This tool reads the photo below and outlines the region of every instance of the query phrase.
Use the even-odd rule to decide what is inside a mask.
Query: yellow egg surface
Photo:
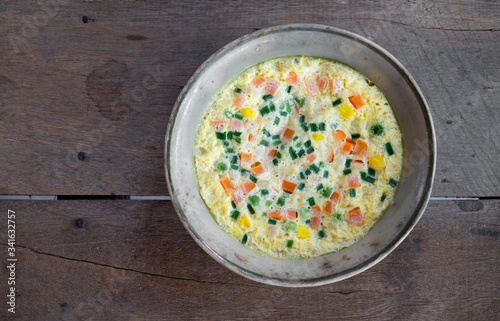
[[[343,64],[327,59],[304,56],[289,56],[267,60],[249,68],[234,77],[220,88],[207,107],[197,131],[193,153],[197,178],[201,196],[216,221],[224,231],[249,248],[261,254],[286,259],[309,258],[337,251],[349,246],[366,234],[393,200],[401,173],[403,154],[401,132],[388,102],[381,91],[361,73]]]

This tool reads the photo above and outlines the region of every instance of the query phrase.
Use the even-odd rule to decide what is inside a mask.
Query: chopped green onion
[[[308,131],[308,127],[305,123],[301,123],[300,126],[306,133]]]
[[[343,213],[338,212],[334,214],[335,219],[338,221],[342,221],[344,220],[344,216]]]
[[[303,107],[304,103],[305,103],[305,99],[303,98],[298,99],[300,98],[294,98],[294,100],[298,103],[299,107]]]
[[[281,207],[285,205],[285,199],[283,197],[279,197],[277,201],[277,205]]]
[[[217,167],[218,171],[222,172],[222,173],[226,171],[228,168],[227,164],[220,162],[222,163],[218,163]]]
[[[256,195],[250,195],[248,199],[250,203],[254,206],[258,206],[260,201],[260,198]]]
[[[226,110],[224,113],[227,118],[233,118],[234,114],[231,112]]]
[[[269,145],[269,142],[263,139],[262,139],[260,143],[260,145],[267,146]]]
[[[233,134],[232,135],[236,137],[240,137],[242,134],[242,132],[235,131],[231,133]]]
[[[241,144],[241,138],[239,137],[235,137],[234,140],[236,143]]]
[[[306,151],[307,151],[307,154],[310,154],[314,152],[314,148],[311,146],[312,147],[308,147]]]
[[[237,206],[236,205],[235,201],[233,200],[231,200],[231,205],[235,210]]]
[[[248,235],[245,233],[242,238],[241,242],[242,244],[246,244],[248,239]]]
[[[393,186],[393,188],[397,186],[398,182],[398,181],[392,178],[391,178],[388,183],[392,188]]]
[[[305,150],[304,149],[300,149],[298,153],[298,157],[300,157],[304,156],[305,152]]]
[[[308,202],[311,207],[315,205],[316,205],[314,197],[311,197],[307,199]]]
[[[272,200],[267,200],[265,204],[267,208],[268,207],[271,206],[273,202]]]
[[[349,189],[349,196],[352,197],[356,197],[356,190],[354,188],[350,188],[352,189]]]
[[[277,115],[274,120],[274,124],[277,125],[280,123],[280,119]]]
[[[312,169],[312,171],[315,171],[313,172],[317,174],[318,172],[319,174],[320,169],[317,165],[313,164],[312,164],[308,167]]]
[[[235,220],[237,220],[239,218],[240,214],[240,212],[236,210],[233,210],[231,214],[231,217]]]
[[[315,123],[310,123],[309,126],[311,130],[311,131],[315,132],[318,131],[318,125]]]
[[[243,115],[239,113],[235,113],[234,115],[234,119],[235,118],[239,120],[243,120],[244,116]]]
[[[352,159],[346,159],[345,166],[346,169],[351,167]]]
[[[227,147],[227,145],[228,147],[230,143],[229,142],[229,141],[225,141],[224,140],[223,145]]]
[[[238,162],[238,156],[234,155],[231,159],[231,164],[237,164]]]
[[[290,93],[290,92],[292,88],[289,84],[286,88],[286,92],[289,93]]]
[[[322,123],[319,123],[318,126],[319,131],[325,131],[326,129],[326,125],[323,121]]]
[[[323,178],[328,178],[329,176],[329,171],[327,171],[325,170],[323,174]]]
[[[277,135],[273,135],[272,138],[274,140],[279,140],[281,136],[279,134]]]
[[[380,199],[380,202],[384,202],[386,198],[386,194],[383,194]]]
[[[292,140],[295,141],[300,138],[298,136],[294,136]]]
[[[286,246],[287,248],[291,248],[293,245],[293,239],[288,239],[290,240],[287,240]]]
[[[301,115],[299,118],[299,123],[305,123],[305,115]]]
[[[326,234],[324,230],[320,230],[318,233],[318,236],[320,239],[326,237]]]
[[[278,146],[278,145],[282,144],[281,140],[276,140],[278,141],[273,141],[272,145],[274,146]]]
[[[374,177],[376,176],[376,170],[371,167],[368,167],[368,175]]]
[[[312,146],[312,142],[309,140],[305,142],[304,145],[306,148],[311,147]]]
[[[361,175],[361,179],[367,182],[374,184],[374,183],[376,180],[376,178],[375,177],[371,176],[365,172],[361,172],[360,175]]]
[[[268,106],[265,106],[261,108],[260,107],[259,111],[262,116],[266,115],[266,114],[270,113],[270,110]]]
[[[228,131],[227,133],[226,131],[226,136],[227,140],[229,140],[233,139],[233,133],[232,131]]]
[[[311,220],[310,219],[306,219],[305,222],[305,224],[310,224]]]
[[[324,187],[321,191],[320,194],[325,198],[330,198],[333,193],[333,189],[334,188],[326,186],[328,187]]]
[[[221,140],[225,140],[226,138],[226,132],[216,132],[216,137]]]
[[[241,167],[240,171],[242,175],[243,176],[249,173],[250,173],[250,171],[246,169],[242,168]]]
[[[226,153],[234,153],[234,149],[232,147],[228,147],[226,151],[228,152]]]
[[[306,170],[304,172],[305,175],[308,176],[312,173],[310,169],[308,168],[306,168]]]
[[[276,166],[278,165],[278,158],[277,160],[276,158],[272,160],[273,165]]]
[[[352,173],[352,171],[349,167],[348,169],[344,169],[343,171],[343,175],[347,175]]]
[[[239,166],[238,168],[238,165],[233,164],[229,167],[234,170],[238,170]]]
[[[263,128],[262,131],[265,135],[269,137],[270,135],[271,137],[271,135],[267,129],[265,128]]]
[[[351,133],[351,138],[354,140],[356,140],[360,138],[362,136],[358,133],[353,133],[352,135]]]
[[[290,220],[286,222],[284,227],[286,231],[291,232],[296,232],[298,226],[296,222]]]
[[[257,178],[255,176],[251,175],[250,174],[249,180],[250,178],[250,182],[251,180],[254,184],[257,183]]]
[[[379,136],[383,134],[384,132],[384,127],[383,125],[379,123],[375,123],[370,127],[370,131],[373,136]]]
[[[247,204],[247,208],[252,215],[255,214],[255,211],[251,204]]]
[[[297,187],[298,190],[304,190],[302,189],[306,186],[305,185],[302,181]]]
[[[271,219],[271,217],[268,221],[268,224],[271,225],[276,225],[277,221],[275,219]]]
[[[306,178],[303,172],[300,172],[299,174],[299,178],[303,180]]]
[[[274,95],[268,94],[265,95],[261,98],[266,101],[274,97],[272,96]]]
[[[269,195],[269,190],[266,189],[262,189],[261,191],[261,195],[264,196]]]
[[[276,108],[274,104],[272,102],[269,106],[270,111],[272,112],[276,111]]]
[[[391,143],[389,142],[388,141],[385,145],[385,148],[388,155],[390,156],[394,154],[394,151]]]
[[[289,114],[287,112],[283,111],[282,110],[279,114],[284,117],[285,117]]]
[[[281,159],[282,156],[280,152],[278,150],[276,153],[276,158]]]
[[[322,183],[321,183],[317,186],[316,190],[317,188],[317,191],[321,191],[319,190],[323,189],[323,187],[324,187]]]
[[[242,90],[240,88],[236,87],[234,90],[234,92],[239,93],[241,93]]]
[[[319,164],[319,168],[324,168],[325,164],[323,161],[320,161]]]
[[[294,160],[298,157],[294,149],[292,149],[294,148],[290,146],[289,149],[289,153],[292,160]]]
[[[332,106],[335,107],[339,106],[342,102],[343,101],[339,98],[335,99],[337,100],[332,101]]]

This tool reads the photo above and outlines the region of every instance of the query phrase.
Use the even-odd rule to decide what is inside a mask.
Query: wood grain
[[[316,23],[330,25],[358,33],[375,41],[390,51],[404,64],[420,85],[430,105],[438,136],[438,164],[434,196],[498,196],[498,170],[500,109],[496,106],[500,98],[499,22],[500,3],[490,1],[426,1],[422,0],[389,2],[355,1],[329,2],[278,1],[268,2],[244,1],[122,1],[118,3],[95,1],[72,2],[57,0],[47,3],[31,0],[4,2],[0,14],[0,77],[0,161],[7,170],[0,171],[0,194],[81,194],[162,195],[167,194],[163,170],[163,140],[169,113],[182,87],[200,64],[223,45],[249,32],[274,25],[290,23]]]
[[[500,312],[500,200],[475,201],[431,201],[425,214],[407,239],[391,254],[379,264],[356,276],[338,283],[314,288],[294,289],[267,286],[248,280],[225,269],[201,250],[187,233],[175,214],[170,202],[144,201],[38,201],[34,202],[12,201],[0,203],[0,211],[15,210],[17,216],[18,294],[18,313],[7,320],[171,320],[175,319],[230,320],[244,319],[261,320],[331,319],[350,320],[494,320]],[[5,262],[5,234],[1,233],[0,260]],[[6,280],[7,270],[2,263],[0,280]],[[0,311],[0,319],[5,320],[6,310],[4,306]],[[0,230],[5,231],[5,221],[0,220]]]

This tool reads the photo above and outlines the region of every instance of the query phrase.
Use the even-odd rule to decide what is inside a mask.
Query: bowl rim
[[[431,194],[435,173],[437,152],[435,130],[429,107],[420,89],[414,79],[406,69],[393,55],[376,43],[355,33],[334,27],[318,24],[288,24],[274,26],[256,31],[242,36],[222,47],[202,63],[190,78],[183,88],[176,101],[170,115],[166,130],[164,156],[164,167],[168,191],[176,213],[187,231],[202,249],[223,266],[238,274],[258,282],[273,285],[291,287],[306,287],[323,285],[340,281],[360,273],[375,265],[392,252],[408,235],[423,215]],[[271,34],[291,31],[308,31],[329,33],[341,36],[362,44],[372,50],[394,67],[410,88],[418,101],[426,126],[429,151],[428,159],[429,163],[428,173],[425,182],[422,195],[407,223],[389,244],[366,260],[355,266],[345,270],[332,274],[310,279],[298,280],[291,280],[284,278],[277,278],[265,276],[247,269],[221,256],[210,247],[188,223],[177,198],[170,179],[169,154],[173,125],[182,104],[187,94],[195,84],[197,80],[207,67],[218,60],[226,53],[254,39]]]

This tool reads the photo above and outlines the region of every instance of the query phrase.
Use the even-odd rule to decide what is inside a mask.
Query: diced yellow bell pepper
[[[320,141],[324,139],[324,136],[323,135],[318,133],[314,133],[313,135],[312,133],[312,138],[316,141]]]
[[[300,224],[297,231],[297,236],[301,239],[309,238],[310,236],[310,231],[308,227],[306,225]]]
[[[248,215],[243,215],[242,217],[241,215],[240,221],[240,225],[244,228],[249,228],[251,227],[251,223],[248,217],[246,216]]]
[[[242,115],[248,118],[253,118],[256,114],[256,112],[251,108],[242,108],[241,111]]]
[[[351,118],[354,114],[355,111],[349,105],[345,103],[342,103],[338,108],[342,118],[347,119]]]
[[[372,168],[377,169],[381,168],[385,166],[384,158],[380,155],[376,155],[372,157],[371,157],[369,161],[369,164]]]

